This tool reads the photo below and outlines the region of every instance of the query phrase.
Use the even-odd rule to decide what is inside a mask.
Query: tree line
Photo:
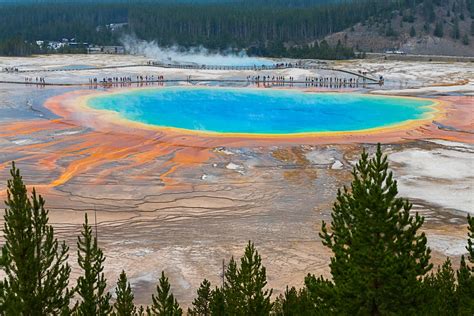
[[[249,242],[240,260],[231,259],[225,272],[223,285],[213,286],[205,278],[196,293],[196,297],[187,311],[187,315],[282,315],[474,315],[474,218],[468,216],[467,257],[462,255],[458,270],[454,270],[449,258],[434,271],[426,235],[420,231],[425,218],[411,212],[412,204],[406,199],[398,197],[397,184],[389,170],[387,159],[378,145],[376,154],[372,158],[364,151],[354,170],[351,186],[339,190],[332,211],[332,220],[330,224],[323,222],[320,234],[323,244],[333,252],[330,262],[331,280],[308,273],[302,289],[286,288],[285,293],[272,300],[273,290],[267,286],[266,269],[254,244]],[[103,271],[106,258],[98,243],[86,216],[77,244],[78,264],[82,272],[75,285],[70,285],[70,266],[68,262],[68,245],[55,239],[53,227],[49,223],[44,199],[33,190],[30,198],[18,169],[13,164],[8,181],[3,243],[0,259],[0,267],[6,277],[0,283],[0,315],[182,315],[184,311],[172,293],[170,283],[163,271],[149,306],[135,306],[133,293],[125,271],[119,275],[115,290],[116,300],[112,300]]]
[[[339,60],[356,58],[363,58],[364,54],[356,54],[353,48],[344,46],[340,41],[334,46],[329,45],[325,39],[321,41],[316,41],[312,44],[296,46],[287,48],[281,43],[264,46],[259,46],[253,47],[247,50],[247,53],[252,56],[256,56],[276,58],[312,59]]]
[[[212,50],[225,50],[229,48],[256,50],[262,53],[270,51],[269,56],[274,54],[272,48],[285,46],[285,53],[289,53],[290,48],[304,46],[323,39],[326,35],[346,29],[360,22],[375,20],[380,21],[390,20],[394,10],[404,11],[413,10],[421,5],[428,16],[432,14],[438,5],[443,5],[441,0],[368,0],[334,1],[303,0],[291,2],[276,0],[267,0],[250,1],[245,0],[220,3],[211,2],[207,3],[155,3],[151,1],[107,3],[54,3],[24,3],[0,5],[0,55],[10,51],[8,41],[14,39],[18,42],[33,43],[37,40],[60,40],[64,38],[73,38],[77,41],[102,45],[119,44],[123,34],[133,34],[142,40],[155,41],[162,46],[178,45],[183,47],[202,46]],[[474,12],[473,0],[459,0],[467,8]],[[105,26],[112,23],[128,23],[124,27],[112,29]]]

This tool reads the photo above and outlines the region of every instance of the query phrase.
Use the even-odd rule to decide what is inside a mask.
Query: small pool
[[[182,64],[186,65],[190,64],[194,65],[223,66],[255,66],[259,67],[264,66],[271,66],[275,64],[275,62],[269,59],[264,58],[243,56],[235,55],[223,55],[211,54],[207,55],[203,54],[177,54],[179,55],[167,56],[170,58],[160,58],[161,62],[165,63],[178,64]]]
[[[58,70],[80,70],[93,69],[97,68],[95,66],[85,65],[81,65],[77,64],[79,65],[71,65],[63,66],[55,69]]]
[[[177,128],[205,132],[256,134],[287,134],[329,132],[344,132],[391,126],[413,120],[426,118],[432,111],[433,102],[429,100],[398,97],[390,97],[343,93],[312,93],[290,90],[223,88],[203,88],[171,87],[170,88],[142,89],[110,94],[94,96],[88,100],[88,107],[116,112],[126,119],[155,126]]]

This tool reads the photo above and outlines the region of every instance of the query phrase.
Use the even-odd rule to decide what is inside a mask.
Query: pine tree
[[[411,37],[415,37],[416,35],[416,31],[413,25],[410,30],[410,35]]]
[[[442,38],[444,35],[444,30],[443,23],[441,22],[437,22],[435,26],[434,32],[433,35],[437,37]]]
[[[427,302],[423,307],[427,310],[426,314],[437,315],[447,315],[451,314],[453,315],[457,314],[458,308],[458,303],[456,293],[456,284],[455,273],[452,267],[451,260],[448,258],[440,268],[439,266],[436,274],[432,274],[425,279]]]
[[[298,291],[293,287],[290,290],[287,285],[285,292],[278,297],[277,298],[273,306],[273,310],[276,316],[291,316],[300,314],[299,307]]]
[[[120,275],[117,283],[116,294],[117,298],[114,304],[114,308],[115,310],[114,315],[119,316],[130,316],[136,314],[136,308],[133,301],[134,300],[134,296],[129,283],[128,282],[127,277],[125,271],[122,271]]]
[[[197,296],[192,303],[193,307],[188,309],[188,315],[195,316],[211,316],[210,307],[210,302],[212,298],[211,283],[205,278],[197,291]]]
[[[470,263],[474,265],[474,217],[472,217],[468,215],[468,231],[469,229],[468,236],[468,245],[466,249],[468,250],[468,258],[470,262]],[[470,270],[474,272],[474,267]]]
[[[343,191],[339,191],[332,213],[331,233],[323,221],[321,237],[324,245],[330,248],[334,253],[330,265],[332,281],[308,276],[305,281],[310,296],[317,306],[331,306],[331,313],[342,314],[365,314],[372,315],[395,314],[414,314],[421,304],[423,287],[420,280],[433,266],[429,263],[430,251],[426,245],[427,240],[424,234],[418,232],[425,220],[417,214],[410,215],[411,205],[408,200],[398,198],[397,184],[388,168],[387,157],[383,155],[379,144],[374,158],[369,159],[368,154],[364,151],[353,172],[353,179],[350,190],[345,187]]]
[[[225,310],[228,314],[235,315],[242,315],[244,312],[244,308],[243,304],[244,298],[243,294],[241,290],[239,274],[239,270],[236,262],[233,257],[232,257],[227,266],[225,273],[225,280],[224,285],[222,291],[224,297],[225,305]]]
[[[170,285],[167,277],[165,275],[163,270],[162,275],[157,286],[156,297],[153,293],[152,298],[151,315],[166,316],[178,316],[182,315],[182,310],[179,306],[178,302],[170,291]]]
[[[273,289],[265,289],[267,284],[266,277],[266,270],[261,261],[261,257],[258,253],[253,243],[249,242],[241,259],[240,268],[232,256],[228,264],[224,275],[225,281],[222,289],[217,288],[212,292],[209,307],[211,315],[269,315],[272,308],[271,297]]]
[[[211,292],[211,299],[209,305],[211,315],[216,316],[226,316],[230,314],[226,312],[226,307],[225,296],[223,292],[220,288],[217,288]]]
[[[453,24],[453,27],[452,34],[451,34],[453,39],[460,39],[461,37],[461,35],[459,26],[459,22],[457,18],[456,18]]]
[[[313,275],[309,274],[304,280],[305,284],[304,290],[306,291],[308,300],[311,302],[310,306],[314,309],[313,313],[317,315],[331,315],[336,314],[337,299],[338,299],[337,293],[337,289],[332,281],[327,280],[322,277],[317,278]]]
[[[99,248],[97,238],[93,236],[92,229],[88,222],[87,214],[85,214],[85,222],[77,243],[78,251],[78,263],[84,274],[78,278],[77,285],[77,292],[81,298],[81,302],[76,303],[75,314],[84,316],[95,315],[107,315],[111,313],[112,307],[109,302],[111,297],[110,293],[106,292],[107,282],[103,273],[105,257],[101,249]]]
[[[266,277],[266,270],[261,261],[261,257],[255,248],[254,244],[249,241],[243,256],[241,258],[240,267],[238,267],[233,257],[229,263],[225,275],[225,281],[223,291],[225,298],[225,310],[227,314],[234,315],[267,315],[271,312],[272,304],[270,300],[273,289],[265,289],[267,284]]]
[[[463,34],[465,35],[462,37],[462,44],[465,45],[469,45],[469,38],[467,34]]]
[[[426,33],[430,33],[430,24],[426,22],[425,24],[424,22],[423,29],[425,32]]]
[[[280,295],[276,300],[273,307],[273,311],[275,315],[280,316],[294,316],[305,315],[307,316],[318,315],[314,308],[314,306],[308,296],[307,289],[302,289],[298,291],[293,287],[289,290],[287,286],[284,294]]]
[[[71,269],[67,263],[68,255],[68,248],[65,243],[59,244],[54,235],[54,228],[48,224],[48,211],[44,208],[45,202],[41,195],[37,195],[34,188],[30,200],[19,170],[13,165],[10,173],[12,178],[7,182],[7,197],[4,218],[4,229],[3,233],[5,241],[0,258],[0,267],[6,277],[0,284],[0,315],[56,315],[69,312],[69,302],[73,293],[68,288],[68,281]]]
[[[468,252],[468,262],[466,262],[465,256],[462,256],[459,270],[457,271],[457,275],[458,285],[456,294],[459,304],[459,315],[474,315],[474,297],[472,293],[474,293],[474,224],[474,217],[468,216],[468,244],[466,248]]]
[[[267,315],[271,312],[272,305],[270,301],[273,289],[265,289],[267,284],[266,277],[266,269],[262,264],[261,256],[260,256],[253,243],[249,241],[241,261],[239,273],[240,288],[243,295],[244,300],[242,304],[245,308],[245,315]]]
[[[460,266],[457,272],[457,280],[458,284],[456,292],[456,295],[459,306],[458,315],[464,315],[469,316],[474,314],[474,296],[471,294],[474,293],[474,271],[470,271],[470,269],[466,261],[464,256],[462,256]]]

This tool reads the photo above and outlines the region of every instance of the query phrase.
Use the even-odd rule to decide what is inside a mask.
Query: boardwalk
[[[263,71],[276,70],[295,69],[318,70],[323,70],[341,72],[356,76],[369,82],[378,83],[378,79],[370,77],[364,74],[348,70],[315,65],[283,64],[278,64],[266,66],[265,65],[257,66],[252,66],[236,65],[232,66],[220,65],[222,66],[212,65],[171,64],[153,63],[148,63],[146,64],[136,64],[113,66],[78,68],[56,69],[29,69],[25,70],[19,69],[11,73],[25,74],[30,73],[56,72],[87,71],[97,70],[114,69],[138,67],[152,67],[159,68],[178,69],[201,70],[216,70],[239,71]],[[65,85],[78,85],[76,84],[62,84]],[[9,82],[13,84],[17,82]],[[201,80],[204,81],[211,81],[209,80]]]
[[[366,82],[356,83],[324,84],[317,82],[312,83],[307,81],[289,80],[274,81],[270,80],[263,81],[261,80],[257,82],[252,80],[242,79],[190,79],[192,80],[187,79],[169,79],[157,80],[139,81],[117,82],[108,82],[86,83],[75,83],[59,82],[61,83],[49,82],[43,83],[19,81],[10,81],[0,80],[0,83],[7,84],[15,84],[33,86],[92,86],[115,87],[135,85],[145,85],[157,83],[181,83],[179,82],[198,83],[206,82],[213,83],[236,83],[259,84],[263,86],[284,86],[282,85],[291,86],[297,84],[305,85],[308,87],[321,87],[338,88],[355,87],[367,85],[378,85],[380,82]]]

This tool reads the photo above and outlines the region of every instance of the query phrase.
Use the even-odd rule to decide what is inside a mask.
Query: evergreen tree
[[[463,34],[465,35],[463,36],[462,41],[463,45],[469,45],[469,38],[467,34]]]
[[[43,53],[52,51],[34,44],[36,39],[55,40],[74,37],[78,41],[102,45],[119,44],[124,34],[135,34],[138,38],[149,41],[155,41],[161,46],[171,46],[175,44],[184,47],[202,45],[211,50],[226,50],[229,46],[242,49],[259,48],[249,52],[273,56],[287,53],[285,47],[292,44],[303,45],[325,37],[329,34],[348,29],[359,23],[370,26],[395,22],[395,11],[404,16],[402,22],[413,23],[416,16],[421,12],[428,24],[434,23],[440,8],[445,8],[447,0],[382,0],[298,0],[298,6],[294,1],[272,0],[214,1],[169,0],[165,1],[121,1],[106,5],[89,1],[60,3],[64,1],[12,1],[7,5],[0,5],[0,54],[11,55],[29,55],[39,52]],[[126,26],[114,30],[104,26],[119,22],[128,22]],[[68,46],[57,50],[80,52],[84,48]],[[462,18],[461,6],[457,5],[456,15]],[[391,28],[382,28],[390,34],[398,34]],[[472,17],[474,9],[468,4]]]
[[[467,263],[465,257],[466,256],[462,256],[459,270],[457,272],[458,287],[457,290],[457,297],[459,304],[459,315],[474,315],[474,297],[472,293],[474,293],[474,217],[468,216],[468,244],[466,248],[468,252],[468,258]]]
[[[425,32],[426,33],[430,33],[430,27],[429,23],[424,23],[423,29]]]
[[[390,37],[396,37],[398,34],[393,28],[391,24],[389,24],[385,32],[385,36]]]
[[[414,27],[415,26],[411,26],[410,32],[410,36],[413,37],[417,36],[416,35],[416,31]]]
[[[7,39],[0,43],[0,55],[5,56],[28,56],[34,53],[38,53],[38,48],[36,44],[28,43],[23,39],[19,37],[16,37]]]
[[[0,268],[6,276],[0,284],[0,315],[56,315],[69,312],[69,302],[73,293],[68,288],[68,281],[71,269],[67,263],[68,255],[68,248],[64,242],[60,244],[54,236],[54,228],[48,224],[48,210],[44,209],[45,201],[33,188],[31,198],[28,198],[27,189],[19,172],[14,163],[10,172],[12,178],[7,183],[7,197],[4,218],[4,226],[3,235],[5,240],[0,259]]]
[[[243,307],[244,297],[241,288],[239,274],[239,270],[236,262],[232,256],[227,267],[225,274],[225,280],[224,285],[222,290],[225,301],[225,310],[228,314],[235,315],[244,315],[244,305]]]
[[[459,306],[458,314],[467,316],[473,315],[474,311],[474,296],[471,294],[474,293],[474,272],[470,270],[464,256],[462,256],[459,270],[457,272],[457,280],[458,284],[456,292],[456,295]]]
[[[109,302],[111,297],[110,293],[106,292],[107,282],[103,273],[105,257],[101,249],[99,248],[97,238],[93,236],[92,228],[88,223],[88,218],[85,213],[85,222],[77,243],[78,251],[78,263],[84,274],[78,278],[77,285],[77,291],[82,301],[77,303],[75,309],[75,313],[82,316],[97,315],[107,315],[111,313],[112,307]]]
[[[295,316],[304,315],[309,316],[314,315],[318,315],[314,308],[314,307],[310,300],[306,289],[302,289],[298,291],[293,287],[289,290],[287,286],[284,294],[280,295],[276,300],[273,307],[273,311],[275,315],[280,316]]]
[[[333,282],[325,279],[321,276],[317,279],[314,275],[308,274],[304,281],[305,281],[305,286],[304,290],[307,292],[307,296],[311,303],[311,305],[314,310],[313,312],[317,315],[331,315],[336,314],[336,309],[338,296],[336,294],[337,290]]]
[[[353,172],[353,179],[350,190],[345,187],[343,191],[338,192],[337,200],[333,207],[331,229],[331,233],[323,221],[321,237],[324,245],[330,248],[334,253],[330,265],[332,281],[308,276],[305,281],[309,294],[316,305],[329,306],[334,314],[365,314],[372,315],[395,314],[414,314],[422,303],[423,288],[420,280],[433,266],[429,263],[430,251],[426,245],[427,240],[424,234],[418,232],[424,221],[418,214],[410,215],[411,205],[408,200],[398,198],[397,184],[388,168],[387,157],[383,155],[379,144],[374,158],[369,159],[368,154],[364,151]]]
[[[114,304],[114,308],[115,310],[114,315],[119,316],[130,316],[136,314],[136,308],[133,301],[134,300],[134,296],[129,283],[128,282],[127,277],[125,271],[122,271],[117,282],[116,295],[117,296],[116,301]]]
[[[197,291],[197,296],[192,303],[193,307],[188,309],[188,315],[195,316],[211,316],[210,307],[210,302],[212,298],[211,283],[206,279],[204,279],[200,286],[200,287]]]
[[[157,286],[156,297],[153,293],[152,298],[152,305],[149,314],[153,315],[164,316],[178,316],[182,315],[182,310],[179,306],[178,302],[170,291],[170,285],[167,277],[165,275],[163,270],[161,277]]]
[[[211,294],[211,299],[209,305],[211,315],[216,316],[224,316],[229,314],[230,313],[226,313],[226,307],[225,296],[222,290],[218,288],[214,289]]]
[[[270,299],[272,292],[272,290],[265,289],[267,284],[266,277],[266,268],[262,265],[260,256],[254,246],[254,244],[249,241],[245,251],[244,255],[241,259],[240,272],[239,278],[241,283],[242,291],[244,295],[244,302],[246,306],[246,315],[266,315],[270,313],[272,304],[270,303]]]
[[[457,314],[458,308],[458,303],[456,293],[456,283],[455,274],[449,257],[440,268],[439,266],[436,274],[432,274],[425,279],[427,302],[424,306],[426,310],[426,314],[437,315],[453,315]]]
[[[232,315],[269,315],[272,305],[270,301],[272,289],[265,289],[267,284],[266,277],[266,270],[261,261],[261,257],[255,248],[254,244],[249,241],[241,260],[239,269],[233,259],[230,262],[226,272],[226,281],[224,285],[224,293],[226,300],[226,312]]]
[[[471,264],[474,264],[474,217],[472,217],[468,215],[468,245],[466,249],[468,250],[468,258]],[[474,267],[470,270],[474,272]]]
[[[276,300],[273,306],[273,310],[275,314],[279,316],[283,316],[298,315],[299,313],[299,305],[298,292],[293,286],[290,290],[287,286],[284,294],[281,294]]]
[[[452,38],[455,39],[460,39],[461,37],[460,29],[459,26],[459,22],[457,18],[456,18],[454,22],[452,33]]]
[[[436,16],[434,9],[434,5],[432,0],[427,0],[423,1],[423,13],[426,19],[431,23],[435,22]]]
[[[443,23],[441,22],[437,22],[435,26],[434,32],[433,35],[437,37],[442,38],[444,36],[444,32]]]

